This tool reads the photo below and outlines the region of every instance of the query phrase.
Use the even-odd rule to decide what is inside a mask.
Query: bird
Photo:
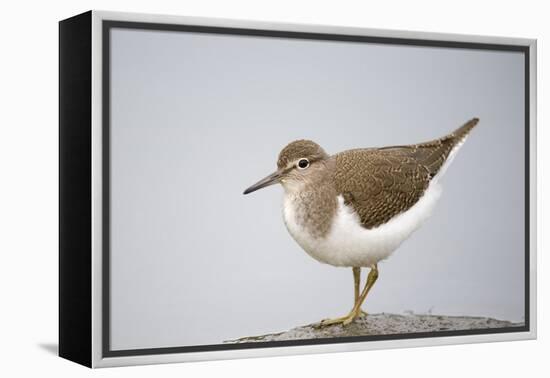
[[[287,230],[300,247],[315,260],[332,266],[352,268],[354,287],[354,305],[346,315],[336,318],[321,320],[317,326],[349,325],[365,313],[361,308],[368,294],[379,277],[378,263],[386,259],[429,218],[442,193],[441,178],[472,130],[478,124],[479,118],[473,118],[454,131],[438,139],[416,144],[352,149],[330,155],[317,143],[304,139],[291,142],[280,151],[277,161],[277,170],[245,190],[244,195],[275,184],[281,184],[284,190],[283,205],[283,217]],[[364,287],[361,291],[361,268],[370,268]]]

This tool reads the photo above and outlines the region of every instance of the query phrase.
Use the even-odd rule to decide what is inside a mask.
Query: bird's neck
[[[298,186],[290,186],[285,189],[285,216],[292,216],[294,222],[314,237],[324,237],[329,233],[333,219],[337,210],[337,193],[334,187],[332,176],[328,175],[320,175],[314,179],[302,183]]]

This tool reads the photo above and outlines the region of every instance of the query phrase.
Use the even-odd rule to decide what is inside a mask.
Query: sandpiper
[[[349,324],[362,314],[361,306],[378,277],[378,263],[387,258],[429,217],[441,193],[439,180],[472,129],[479,122],[474,118],[450,134],[438,139],[419,144],[347,150],[330,156],[315,142],[308,140],[299,140],[289,143],[279,154],[276,171],[245,190],[244,195],[279,182],[284,189],[283,215],[287,229],[296,242],[312,257],[320,262],[339,267],[351,267],[354,279],[354,306],[348,314],[338,318],[321,320],[320,325]],[[362,267],[371,268],[364,288],[360,292],[360,276]]]

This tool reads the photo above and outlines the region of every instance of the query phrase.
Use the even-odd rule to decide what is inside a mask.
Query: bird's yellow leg
[[[360,294],[360,284],[361,268],[359,267],[354,267],[352,268],[354,279],[354,305],[356,304],[359,298]],[[365,311],[361,310],[361,314],[365,315],[365,316],[369,314]]]
[[[367,278],[367,281],[363,290],[359,296],[352,310],[346,315],[342,317],[331,319],[326,319],[321,321],[318,326],[322,327],[337,324],[341,324],[345,326],[349,324],[359,317],[361,313],[361,306],[378,277],[378,272],[377,265],[375,264],[371,266],[371,269]],[[354,271],[354,277],[355,275],[355,269]]]

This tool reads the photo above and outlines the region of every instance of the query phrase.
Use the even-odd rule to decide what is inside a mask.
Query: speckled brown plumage
[[[442,138],[428,142],[414,145],[352,150],[342,152],[336,155],[336,169],[334,173],[334,179],[337,193],[342,195],[346,204],[351,205],[359,215],[362,225],[367,228],[373,228],[385,223],[395,216],[411,207],[420,199],[427,188],[431,179],[437,174],[454,147],[463,141],[466,136],[477,123],[479,119],[473,119],[454,132]]]
[[[423,195],[431,180],[440,170],[454,147],[460,144],[479,120],[474,118],[447,136],[421,144],[349,150],[330,156],[316,143],[306,140],[295,141],[286,146],[280,153],[277,164],[280,170],[284,170],[290,182],[302,182],[301,189],[289,197],[296,202],[298,221],[314,235],[321,236],[329,231],[331,219],[336,210],[336,196],[341,195],[347,205],[351,206],[359,216],[362,226],[368,229],[378,227],[397,215],[411,208]],[[312,164],[304,176],[291,165],[301,158],[308,158]]]

